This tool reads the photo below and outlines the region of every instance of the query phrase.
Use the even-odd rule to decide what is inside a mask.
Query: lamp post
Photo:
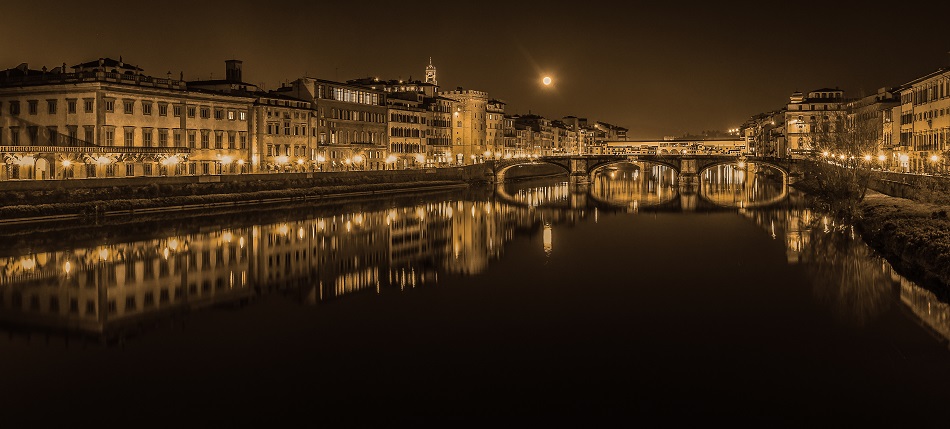
[[[939,162],[941,158],[937,155],[933,155],[928,159],[930,159],[931,169],[931,174],[934,175],[938,172],[938,162]]]
[[[68,179],[69,177],[69,168],[71,167],[72,163],[69,159],[65,159],[61,161],[61,165],[63,166],[63,170],[64,174],[63,175],[63,179]]]

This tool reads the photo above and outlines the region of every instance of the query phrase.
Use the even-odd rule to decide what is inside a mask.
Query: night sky
[[[535,113],[551,118],[573,115],[629,127],[629,138],[656,138],[737,127],[752,115],[781,108],[792,92],[837,86],[849,96],[857,96],[904,83],[950,63],[950,38],[942,21],[950,7],[931,2],[913,18],[897,3],[890,9],[874,7],[869,3],[811,2],[754,2],[740,7],[694,2],[664,2],[660,5],[617,6],[617,2],[520,3],[485,1],[421,3],[411,2],[231,2],[174,1],[97,4],[93,2],[17,2],[3,5],[4,25],[0,27],[0,68],[10,68],[26,61],[32,68],[69,66],[101,57],[120,57],[154,76],[184,72],[185,80],[223,78],[225,59],[243,59],[244,80],[271,89],[304,75],[339,81],[371,76],[383,79],[423,79],[428,59],[432,57],[442,89],[478,89],[507,102],[507,113]],[[554,85],[545,88],[539,83],[545,74],[554,78]]]

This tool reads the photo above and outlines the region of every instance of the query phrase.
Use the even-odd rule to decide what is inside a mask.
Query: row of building
[[[626,128],[572,116],[557,119],[506,113],[504,101],[490,97],[487,92],[467,89],[441,90],[431,60],[425,71],[425,81],[380,80],[372,77],[339,82],[304,76],[270,91],[243,81],[241,60],[226,60],[225,79],[184,81],[183,76],[154,77],[121,59],[102,58],[77,65],[33,70],[26,64],[0,72],[0,153],[4,162],[0,180],[229,174],[267,172],[369,170],[455,166],[477,163],[492,158],[530,157],[585,152],[585,147],[626,138]]]
[[[791,157],[804,156],[815,150],[812,137],[821,127],[841,121],[855,133],[870,141],[868,153],[859,154],[882,169],[918,173],[933,173],[945,171],[947,144],[950,133],[950,68],[943,67],[898,86],[880,88],[873,94],[856,97],[847,97],[842,89],[824,88],[804,93],[795,91],[785,106],[779,109],[754,115],[740,127],[740,133],[746,141],[752,153],[762,156]]]

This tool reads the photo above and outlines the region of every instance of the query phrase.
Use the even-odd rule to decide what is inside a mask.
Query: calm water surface
[[[510,184],[503,187],[226,213],[179,214],[153,219],[113,219],[102,225],[38,225],[0,230],[0,316],[4,334],[0,340],[0,421],[34,424],[50,423],[128,425],[219,423],[272,423],[299,417],[315,424],[426,422],[451,425],[556,422],[601,423],[617,416],[661,424],[708,420],[823,425],[839,421],[874,425],[944,422],[943,410],[950,400],[950,307],[941,295],[907,280],[863,244],[850,227],[810,210],[802,196],[788,193],[766,175],[724,166],[706,173],[699,193],[679,195],[671,172],[661,167],[605,169],[586,193],[572,193],[563,177]]]

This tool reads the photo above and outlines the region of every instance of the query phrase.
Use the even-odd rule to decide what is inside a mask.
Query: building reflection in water
[[[280,290],[293,290],[303,302],[315,304],[362,291],[376,291],[388,287],[404,289],[438,281],[440,273],[471,275],[486,270],[490,261],[501,257],[504,245],[516,236],[516,231],[531,231],[544,228],[548,247],[552,224],[576,221],[582,213],[509,205],[491,201],[455,200],[262,224],[239,228],[215,228],[141,241],[116,242],[76,249],[39,252],[22,251],[0,259],[0,320],[9,325],[84,333],[107,337],[141,321],[223,303],[246,302],[259,294]],[[562,187],[529,191],[534,202],[561,197]]]
[[[780,177],[781,172],[755,163],[741,163],[739,164],[726,164],[714,166],[703,171],[700,178],[700,194],[703,199],[717,205],[725,207],[749,208],[754,206],[773,203],[784,198],[785,194],[781,180],[775,177]]]
[[[0,259],[0,319],[8,325],[91,334],[105,339],[141,322],[219,304],[243,303],[278,289],[292,292],[303,303],[316,304],[356,293],[380,293],[382,289],[404,290],[439,281],[441,274],[471,275],[484,271],[492,261],[502,257],[505,245],[519,235],[540,232],[543,253],[552,255],[556,225],[585,221],[588,208],[564,208],[564,203],[573,198],[565,182],[544,186],[526,186],[514,193],[515,202],[503,202],[492,199],[457,199],[324,215],[297,215],[301,218],[236,227],[210,227],[144,240],[117,241],[50,251],[14,250]],[[889,264],[868,248],[850,227],[810,210],[802,194],[790,192],[781,204],[764,208],[735,210],[785,246],[788,263],[801,266],[811,279],[814,296],[852,324],[865,325],[889,309],[889,295],[900,291],[901,300],[923,323],[945,338],[950,337],[950,307],[934,294],[896,274]],[[665,194],[673,195],[673,178],[666,172],[631,169],[594,182],[592,192],[629,202],[660,201]],[[767,184],[746,198],[769,198]],[[719,189],[731,194],[740,187],[723,181]]]
[[[627,164],[623,163],[605,167],[595,172],[591,182],[590,196],[600,201],[607,202],[613,205],[626,207],[631,212],[636,212],[642,207],[649,207],[658,206],[668,203],[677,197],[676,182],[676,175],[674,170],[664,165],[641,163]]]

